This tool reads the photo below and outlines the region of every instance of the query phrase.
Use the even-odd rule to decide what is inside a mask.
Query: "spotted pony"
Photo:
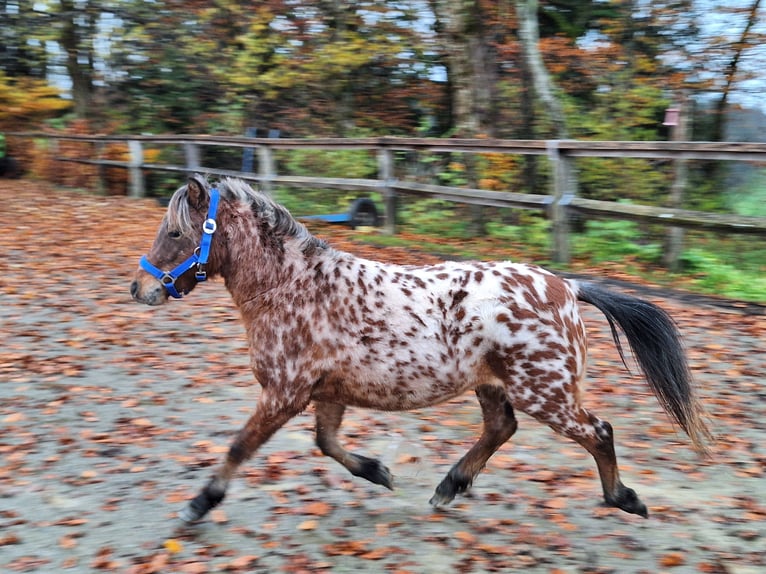
[[[611,425],[581,406],[581,388],[586,366],[586,334],[577,301],[594,305],[605,314],[618,349],[623,354],[617,327],[621,328],[651,389],[667,412],[702,452],[710,435],[693,392],[689,370],[674,322],[657,305],[589,283],[561,278],[537,266],[506,262],[450,262],[426,266],[401,266],[364,259],[335,249],[312,234],[284,208],[238,179],[224,179],[212,188],[202,176],[194,176],[173,195],[152,247],[140,266],[130,288],[134,300],[151,305],[164,304],[169,296],[180,298],[208,277],[221,276],[239,310],[246,330],[253,374],[262,389],[254,412],[235,438],[221,467],[180,515],[187,522],[197,521],[222,501],[236,469],[288,421],[314,403],[316,420],[316,442],[320,450],[357,476],[390,489],[395,485],[391,472],[379,460],[347,451],[336,438],[347,405],[392,412],[436,405],[471,390],[476,394],[485,421],[480,438],[438,484],[430,504],[443,506],[468,489],[489,458],[518,429],[514,411],[519,409],[581,445],[595,458],[606,504],[646,517],[648,508],[619,478]]]

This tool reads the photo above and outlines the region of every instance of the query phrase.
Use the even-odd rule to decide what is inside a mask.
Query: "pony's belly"
[[[422,408],[438,404],[460,395],[484,381],[476,370],[469,374],[454,370],[448,374],[443,372],[440,376],[418,376],[411,373],[399,373],[391,372],[381,376],[372,378],[360,377],[342,377],[327,376],[313,388],[312,399],[371,409],[394,411]]]
[[[381,391],[365,393],[355,392],[329,392],[324,388],[319,388],[312,395],[313,400],[329,402],[355,407],[386,411],[401,411],[429,407],[444,402],[461,394],[466,390],[462,389],[449,393],[443,393],[413,394]]]

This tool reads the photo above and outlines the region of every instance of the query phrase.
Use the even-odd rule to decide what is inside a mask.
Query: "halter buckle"
[[[203,224],[202,229],[205,234],[212,235],[217,229],[217,222],[212,218],[207,218]]]

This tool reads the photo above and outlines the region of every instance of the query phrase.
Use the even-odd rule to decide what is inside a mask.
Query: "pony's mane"
[[[310,233],[304,225],[294,219],[287,209],[264,194],[255,190],[243,180],[227,177],[219,181],[215,186],[218,190],[222,200],[230,202],[240,202],[249,205],[256,217],[266,222],[269,228],[275,235],[296,240],[301,250],[306,252],[313,248],[326,248],[327,244]],[[193,232],[188,197],[188,185],[184,185],[176,191],[170,200],[167,213],[168,226],[184,234]]]

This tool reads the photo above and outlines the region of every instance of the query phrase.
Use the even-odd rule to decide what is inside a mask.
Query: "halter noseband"
[[[217,189],[213,188],[210,192],[210,200],[207,217],[202,226],[203,232],[200,243],[191,256],[170,271],[163,271],[149,262],[146,256],[141,257],[140,267],[158,280],[172,297],[178,299],[187,294],[188,290],[181,293],[175,287],[176,280],[187,271],[196,265],[195,277],[198,282],[205,281],[207,277],[206,268],[213,236],[217,228],[216,215],[220,196]]]

